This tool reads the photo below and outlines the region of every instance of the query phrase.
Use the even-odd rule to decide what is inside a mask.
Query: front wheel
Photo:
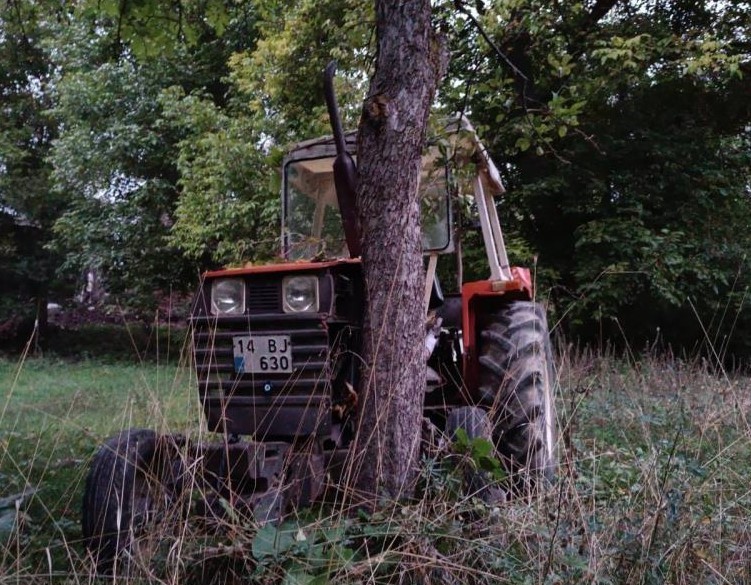
[[[479,394],[481,402],[489,411],[494,427],[493,433],[497,448],[512,479],[514,489],[528,492],[536,486],[541,478],[551,479],[556,466],[555,445],[555,411],[553,389],[555,381],[548,326],[544,310],[538,303],[516,300],[505,305],[486,317],[480,332],[479,355]]]
[[[449,414],[446,425],[446,433],[452,440],[456,440],[458,430],[463,430],[470,441],[477,439],[485,439],[492,442],[492,424],[486,412],[480,408],[467,406],[453,409]],[[477,462],[471,462],[470,466],[465,466],[463,473],[463,487],[466,495],[477,497],[487,504],[491,505],[503,503],[505,499],[505,493],[487,471],[477,468]]]
[[[87,549],[100,571],[110,571],[120,555],[134,556],[141,536],[156,528],[169,510],[174,510],[175,498],[180,490],[181,474],[179,470],[180,462],[175,446],[169,437],[159,437],[151,430],[131,429],[122,432],[104,443],[94,457],[86,480],[82,511],[82,531]]]

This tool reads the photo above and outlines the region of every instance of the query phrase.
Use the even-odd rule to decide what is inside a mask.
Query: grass
[[[649,356],[636,361],[626,356],[596,355],[569,347],[559,360],[560,465],[557,480],[538,498],[489,507],[458,492],[456,470],[426,460],[424,498],[387,507],[375,514],[345,517],[323,507],[278,526],[259,526],[249,518],[230,517],[221,530],[208,532],[194,522],[169,539],[180,539],[180,559],[162,559],[144,567],[132,581],[147,583],[502,583],[751,583],[751,430],[748,425],[751,379],[712,368],[706,361]],[[153,364],[127,365],[31,360],[20,363],[0,361],[0,499],[34,489],[21,505],[0,510],[16,524],[0,534],[0,583],[50,582],[50,574],[72,583],[93,583],[91,569],[81,557],[79,509],[87,462],[103,439],[126,427],[147,427],[170,431],[200,427],[190,372],[183,368]]]
[[[559,521],[567,515],[568,526],[579,525],[580,537],[570,536],[587,562],[587,576],[593,580],[646,583],[751,582],[750,512],[751,446],[747,417],[751,403],[751,380],[744,376],[730,376],[702,361],[688,363],[670,358],[646,358],[636,363],[599,357],[581,356],[564,364],[562,385],[568,405],[564,412],[564,480],[559,489],[567,501],[558,514]],[[571,501],[581,500],[579,513],[571,511]]]
[[[0,584],[5,574],[28,579],[39,574],[69,574],[77,569],[80,552],[80,507],[84,480],[90,458],[104,439],[123,428],[144,427],[178,431],[199,425],[199,414],[190,391],[189,370],[180,367],[151,364],[133,365],[87,361],[75,363],[41,359],[29,359],[22,362],[0,361],[0,500],[6,499],[0,511]],[[15,503],[20,500],[20,507],[16,510]]]

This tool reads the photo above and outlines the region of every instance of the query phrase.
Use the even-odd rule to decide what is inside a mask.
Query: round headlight
[[[283,279],[283,308],[285,312],[314,312],[318,311],[318,278],[314,276],[290,276]]]
[[[213,282],[211,291],[212,313],[219,315],[234,315],[243,314],[245,301],[245,289],[244,282],[239,279],[223,279]]]

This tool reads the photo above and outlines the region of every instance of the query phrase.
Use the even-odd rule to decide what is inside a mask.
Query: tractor
[[[275,520],[322,497],[326,485],[338,483],[356,432],[364,290],[355,207],[355,133],[343,133],[333,90],[333,66],[328,67],[324,86],[334,135],[303,142],[290,149],[283,162],[281,261],[205,272],[194,300],[190,321],[199,400],[209,429],[217,439],[196,441],[143,429],[125,430],[105,443],[95,455],[86,483],[83,510],[83,533],[88,549],[102,567],[129,549],[189,492],[199,493],[188,506],[209,517],[223,515],[227,506],[261,521]],[[510,266],[494,199],[505,192],[499,173],[466,117],[458,116],[442,124],[441,140],[426,147],[421,178],[422,239],[426,270],[424,305],[426,320],[425,338],[414,341],[425,346],[427,382],[424,392],[424,418],[450,438],[462,428],[469,438],[491,439],[508,474],[507,492],[529,488],[552,475],[556,463],[553,362],[545,311],[534,299],[534,285],[529,269]],[[461,205],[477,214],[473,229],[481,231],[488,268],[487,279],[459,283],[455,293],[444,293],[437,266],[449,266],[454,280],[464,272],[455,223]],[[480,484],[478,491],[486,496],[498,493]]]

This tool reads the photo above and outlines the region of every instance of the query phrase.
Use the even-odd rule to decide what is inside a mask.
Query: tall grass
[[[89,460],[101,441],[123,428],[136,427],[156,428],[169,432],[196,427],[201,422],[193,396],[188,394],[191,386],[189,369],[173,365],[99,363],[88,361],[72,363],[47,359],[29,359],[20,361],[0,360],[0,582],[27,583],[35,579],[48,580],[51,575],[75,575],[81,571],[80,520],[81,496]]]
[[[229,509],[220,521],[209,523],[180,515],[158,525],[156,546],[131,561],[125,573],[100,578],[101,582],[192,583],[751,583],[751,444],[748,421],[751,398],[751,379],[712,368],[707,362],[652,355],[639,359],[567,348],[558,359],[559,470],[556,480],[537,497],[490,507],[461,491],[461,467],[456,452],[448,466],[443,456],[423,459],[423,498],[386,505],[376,514],[350,514],[335,506],[321,505],[277,525],[257,523],[250,515]],[[79,523],[82,486],[89,460],[102,439],[126,427],[150,427],[165,432],[203,433],[189,368],[149,364],[136,366],[28,360],[0,364],[0,503],[0,583],[98,582],[92,565],[82,552]]]

